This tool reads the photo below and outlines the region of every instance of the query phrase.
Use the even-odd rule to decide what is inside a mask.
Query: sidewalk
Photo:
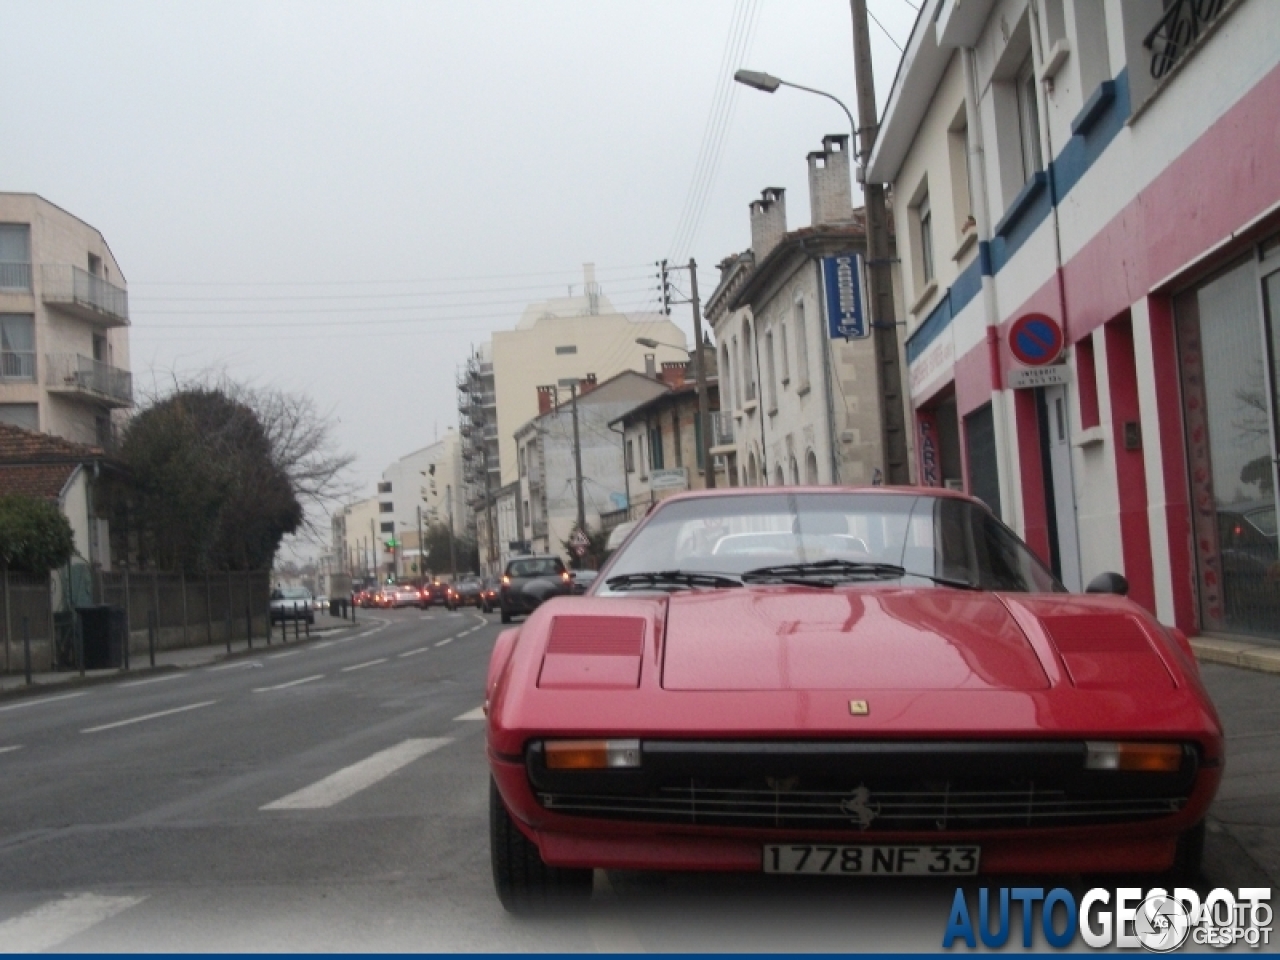
[[[1203,635],[1189,639],[1198,661],[1224,664],[1267,673],[1280,674],[1280,647],[1260,641]]]
[[[270,646],[262,635],[254,637],[251,649],[244,639],[233,640],[229,651],[226,642],[156,651],[154,669],[150,665],[150,658],[145,650],[131,652],[130,670],[105,669],[85,670],[83,676],[76,670],[34,673],[29,688],[22,673],[0,675],[0,700],[30,692],[41,692],[57,686],[78,686],[107,682],[119,678],[136,676],[142,677],[155,672],[192,668],[246,655],[256,655],[272,649],[282,649],[279,625],[273,629]],[[355,622],[317,612],[308,637],[305,625],[300,625],[298,641],[294,639],[294,623],[287,624],[287,639],[283,646],[290,646],[337,634],[371,622],[364,614]]]

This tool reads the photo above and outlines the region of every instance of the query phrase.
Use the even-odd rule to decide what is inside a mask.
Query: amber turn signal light
[[[570,740],[548,741],[544,744],[546,765],[548,769],[571,770],[595,770],[615,768],[634,768],[640,766],[640,741],[636,739],[619,740]]]
[[[1182,765],[1183,750],[1180,744],[1128,742],[1087,742],[1085,768],[1092,770],[1106,770],[1152,772],[1177,772]]]

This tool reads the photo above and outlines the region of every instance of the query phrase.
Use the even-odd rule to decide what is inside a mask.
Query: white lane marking
[[[249,660],[226,664],[207,668],[210,672],[249,667],[262,667],[262,662],[255,660]]]
[[[312,649],[323,649],[332,645],[336,641],[330,640],[313,644]]]
[[[87,691],[29,700],[8,706],[0,707],[0,712],[4,712],[28,707],[36,705],[69,699],[86,695]]]
[[[133,687],[152,684],[178,678],[189,676],[187,672],[176,672],[167,675],[124,683],[118,685],[122,688]]]
[[[435,647],[439,647],[443,646],[452,642],[453,638],[452,637],[448,637],[434,644]]]
[[[420,653],[425,652],[430,648],[427,647],[421,647],[399,654],[398,657],[403,658],[415,655]]]
[[[253,689],[254,693],[267,692],[285,689],[293,687],[323,678],[323,674],[308,677],[271,686]]]
[[[431,620],[435,619],[436,614],[423,614],[425,615],[420,615],[419,620]]]
[[[107,730],[162,717],[202,708],[215,704],[220,701],[210,700],[162,711],[84,729],[79,732],[86,734]]]
[[[302,652],[301,650],[295,650],[271,655],[266,659],[274,660],[292,656]]]
[[[10,746],[0,747],[0,754],[16,751],[22,749],[22,745],[12,745]]]
[[[387,662],[387,658],[381,658],[342,668],[340,672],[349,672],[362,669],[371,666]]]
[[[35,953],[51,949],[118,913],[142,902],[146,897],[138,896],[110,897],[93,894],[79,894],[41,905],[0,924],[0,953]]]
[[[485,719],[485,715],[483,705],[467,712],[454,718],[454,722],[465,721],[479,721]]]
[[[261,807],[260,810],[303,809],[317,809],[330,807],[379,782],[415,760],[452,742],[452,738],[422,738],[407,740],[345,768],[311,785]]]

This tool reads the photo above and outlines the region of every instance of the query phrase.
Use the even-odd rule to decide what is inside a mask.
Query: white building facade
[[[33,193],[0,193],[0,421],[33,431],[52,434],[74,442],[112,448],[116,428],[134,401],[130,370],[128,297],[123,275],[101,232]]]
[[[987,500],[1075,590],[1106,569],[1125,574],[1132,598],[1187,633],[1216,632],[1280,639],[1280,557],[1275,546],[1280,386],[1280,18],[1268,0],[1197,4],[1151,0],[928,0],[921,9],[886,110],[867,178],[891,184],[910,312],[906,350],[922,483],[959,485]]]

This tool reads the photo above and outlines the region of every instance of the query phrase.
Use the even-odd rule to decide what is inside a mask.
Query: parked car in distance
[[[448,605],[451,610],[461,606],[471,606],[480,607],[481,581],[478,576],[464,576],[451,586],[451,593]]]
[[[324,612],[328,610],[330,599],[324,595],[316,595],[313,600],[313,609],[315,610]]]
[[[499,595],[502,623],[511,623],[514,616],[532,613],[542,602],[554,596],[570,595],[572,589],[570,574],[559,557],[550,555],[530,555],[512,558],[508,563],[503,574]]]
[[[420,598],[418,589],[409,584],[397,584],[390,588],[390,604],[392,608],[398,608],[418,605]]]
[[[571,571],[572,593],[576,595],[584,595],[594,582],[597,576],[598,571],[586,569],[581,570]]]
[[[447,605],[448,599],[448,586],[438,580],[421,584],[418,589],[418,604],[421,608],[426,609],[433,605]]]
[[[480,600],[480,610],[486,614],[491,612],[498,606],[501,581],[497,578],[487,577],[482,580]]]
[[[304,621],[308,624],[314,623],[313,597],[310,591],[301,587],[278,587],[272,592],[269,604],[271,623],[284,622],[289,620]]]

